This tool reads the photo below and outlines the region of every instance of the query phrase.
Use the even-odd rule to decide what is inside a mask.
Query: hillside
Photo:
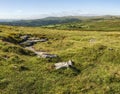
[[[34,27],[38,26],[41,26],[55,24],[59,24],[71,22],[80,21],[78,18],[70,17],[48,17],[46,18],[41,19],[29,20],[21,20],[9,22],[1,22],[0,24],[5,25],[19,26],[36,26]]]
[[[64,30],[58,30],[50,29],[35,27],[24,27],[0,26],[0,93],[3,94],[119,94],[120,90],[120,40],[120,32],[115,31],[113,32],[106,32],[102,31],[100,32],[94,31],[88,32],[90,31]],[[66,62],[68,61],[72,59],[73,65],[66,68],[55,69],[55,64],[59,62]],[[50,57],[48,58],[37,55],[41,52],[45,52],[50,54],[54,56],[54,58]]]
[[[42,26],[42,27],[54,29],[65,30],[78,30],[93,31],[120,31],[120,18],[116,18],[112,17],[114,18],[97,18],[83,19],[85,20],[69,23],[70,22],[63,24],[58,24],[54,25]]]
[[[5,25],[20,26],[34,26],[32,27],[36,26],[34,27],[38,26],[42,26],[51,25],[62,24],[60,25],[67,23],[68,23],[68,24],[73,22],[76,23],[74,22],[83,23],[87,21],[97,21],[102,20],[100,21],[107,20],[116,20],[120,19],[120,17],[118,16],[111,16],[107,15],[105,16],[72,16],[58,17],[50,17],[39,19],[27,20],[23,20],[15,19],[17,20],[13,19],[8,19],[2,20],[1,18],[0,23],[1,25]]]
[[[17,20],[19,21],[13,20],[6,20],[6,22],[0,22],[0,24],[4,25],[17,26],[22,26],[27,27],[25,26],[30,27],[30,26],[35,27],[39,27],[52,29],[65,30],[77,30],[92,31],[120,31],[120,17],[118,16],[110,16],[106,15],[108,16],[74,16],[58,17],[49,17],[41,19],[29,20]]]

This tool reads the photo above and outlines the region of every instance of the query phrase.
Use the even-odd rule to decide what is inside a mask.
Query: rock
[[[34,44],[34,42],[32,41],[28,41],[30,40],[20,43],[20,45],[29,46],[33,46]]]
[[[35,39],[29,39],[29,41],[37,43],[35,42],[45,42],[49,39],[44,38],[46,39],[42,39],[36,38],[37,39],[33,38]]]
[[[25,35],[20,37],[23,41],[26,41],[29,37],[29,35]]]
[[[35,52],[35,49],[32,47],[25,47],[25,49]]]
[[[93,38],[88,41],[91,43],[97,42],[96,41],[96,39]]]
[[[29,40],[38,40],[40,38],[34,37],[30,37]]]
[[[41,42],[45,42],[49,40],[46,38],[44,39],[40,39],[39,41]]]
[[[45,42],[49,40],[46,38],[40,38],[42,39],[34,37],[32,38],[30,38],[28,39],[34,42]]]
[[[47,54],[47,52],[39,51],[35,51],[35,55],[36,54],[39,56],[43,56],[41,55]]]
[[[50,54],[42,54],[41,57],[44,58],[56,58],[57,56],[58,55]]]
[[[25,46],[25,50],[26,49],[33,51],[38,57],[47,58],[56,58],[57,56],[58,55],[50,54],[49,54],[45,52],[36,51],[32,46],[36,43],[39,42],[45,42],[49,39],[45,38],[40,39],[36,37],[29,38],[29,36],[25,35],[26,36],[21,36],[21,38],[25,40],[26,38],[26,41],[20,43],[20,45]]]
[[[61,62],[57,63],[53,66],[55,66],[55,69],[66,68],[71,67],[69,66],[73,66],[73,62],[70,60],[67,62]]]
[[[115,50],[113,48],[109,48],[109,50]]]
[[[43,58],[56,58],[57,56],[58,55],[51,54],[47,54],[49,53],[41,51],[37,51],[32,47],[26,47],[25,49],[29,50],[33,52],[40,58],[40,57]]]
[[[46,42],[48,40],[46,39],[37,39],[31,40],[33,39],[29,39],[25,40],[25,41],[20,43],[20,45],[31,46],[38,42]]]

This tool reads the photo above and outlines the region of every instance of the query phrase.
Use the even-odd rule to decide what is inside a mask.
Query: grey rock
[[[46,39],[32,39],[34,40],[30,39],[28,39],[20,43],[20,45],[29,46],[31,46],[38,42],[46,42],[48,40]]]
[[[26,41],[29,37],[29,35],[25,35],[20,37],[23,41]]]
[[[50,54],[42,54],[41,57],[44,58],[56,58],[57,56],[58,55]]]
[[[67,67],[73,66],[73,62],[70,60],[67,62],[60,62],[55,64],[54,63],[55,69],[65,68],[69,68]]]
[[[36,43],[28,40],[24,42],[19,43],[21,44],[19,45],[30,46],[31,46],[35,44]]]
[[[58,55],[51,54],[47,54],[49,53],[41,51],[37,51],[32,47],[26,47],[25,49],[29,50],[33,52],[40,58],[56,58],[57,56]]]

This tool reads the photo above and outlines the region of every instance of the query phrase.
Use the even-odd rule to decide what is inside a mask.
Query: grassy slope
[[[57,17],[49,17],[41,19],[21,20],[12,20],[14,21],[10,20],[12,21],[8,20],[5,20],[0,22],[1,25],[5,25],[18,26],[30,26],[28,27],[32,26],[33,27],[44,26],[51,25],[47,27],[51,27],[51,26],[55,28],[62,29],[71,29],[69,30],[74,29],[83,29],[81,30],[85,29],[83,30],[87,29],[88,30],[89,28],[89,30],[91,29],[90,25],[88,29],[88,25],[90,24],[87,25],[87,22],[88,24],[90,20],[90,23],[96,23],[96,21],[102,21],[103,24],[104,22],[104,20],[112,20],[110,21],[116,20],[120,20],[120,17],[118,16],[111,16],[108,15],[104,16],[73,16]],[[61,25],[55,25],[57,24],[63,24]],[[93,27],[95,30],[97,29]],[[105,26],[107,25],[105,24],[104,24]],[[105,28],[104,29],[105,31]]]
[[[118,18],[113,19],[115,18],[112,19],[105,19],[101,18],[103,19],[91,19],[83,20],[82,22],[80,21],[79,23],[79,21],[71,23],[62,24],[58,24],[54,25],[42,26],[46,28],[47,26],[47,28],[58,29],[63,30],[61,29],[66,30],[77,30],[92,31],[119,31],[120,29],[120,19]]]
[[[3,94],[119,94],[120,90],[120,68],[120,40],[119,42],[120,36],[120,32],[100,32],[92,31],[94,32],[82,31],[77,31],[57,30],[53,30],[37,28],[16,27],[0,26],[0,62],[0,93]],[[20,34],[32,34],[33,36],[42,37],[46,37],[49,39],[48,42],[35,44],[34,46],[36,50],[43,50],[59,55],[59,57],[60,58],[51,60],[47,59],[42,59],[38,58],[32,54],[32,52],[27,51],[15,43],[20,40],[16,37]],[[53,64],[59,61],[68,61],[69,59],[73,60],[75,62],[75,66],[78,71],[70,69],[64,69],[56,70],[52,68]],[[3,41],[2,40],[4,37],[13,43],[11,43]]]
[[[29,26],[30,28],[30,26],[34,27],[48,25],[55,24],[59,24],[71,22],[79,21],[79,19],[78,18],[70,17],[48,17],[46,18],[40,19],[26,20],[10,21],[11,22],[7,21],[9,22],[0,22],[0,24],[5,25],[18,26]]]

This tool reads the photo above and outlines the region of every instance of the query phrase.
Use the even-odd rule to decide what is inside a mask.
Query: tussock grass
[[[0,26],[0,30],[3,30],[0,33],[1,38],[0,39],[0,93],[3,94],[9,94],[7,93],[14,94],[119,94],[120,90],[120,83],[119,85],[120,79],[120,40],[119,42],[120,36],[120,32],[102,32],[93,31],[95,32],[85,31],[77,31],[61,30],[43,29],[38,27],[34,28],[30,27],[18,27]],[[38,51],[46,51],[52,54],[57,54],[59,57],[55,59],[45,59],[39,58],[33,55],[33,53],[23,48],[18,44],[20,40],[19,39],[20,34],[24,35],[25,34],[30,34],[31,36],[35,36],[41,38],[43,37],[49,40],[46,42],[40,42],[34,45],[34,48]],[[67,61],[70,60],[74,61],[74,68],[68,68],[57,70],[54,69],[53,65],[58,62]],[[4,37],[9,40],[3,40]],[[13,40],[10,40],[12,36]]]

